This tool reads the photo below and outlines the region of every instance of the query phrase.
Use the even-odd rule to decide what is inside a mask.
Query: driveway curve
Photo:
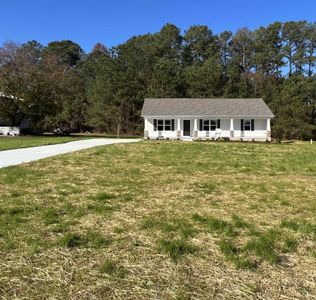
[[[141,141],[138,139],[119,139],[101,138],[96,139],[89,139],[81,140],[59,144],[41,146],[26,148],[16,149],[10,150],[0,151],[0,168],[16,165],[23,163],[29,162],[62,154],[73,152],[90,148],[98,146],[114,144],[121,143],[131,143]]]

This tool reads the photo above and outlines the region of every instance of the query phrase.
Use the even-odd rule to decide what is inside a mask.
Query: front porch
[[[172,140],[176,139],[181,140],[213,140],[224,139],[250,141],[262,141],[271,140],[271,136],[270,119],[237,119],[229,118],[218,119],[206,117],[202,118],[176,118],[172,119],[168,118],[145,118],[144,139],[168,139]]]

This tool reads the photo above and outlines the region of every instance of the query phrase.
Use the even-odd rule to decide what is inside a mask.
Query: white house
[[[271,141],[271,134],[270,121],[274,116],[270,109],[261,98],[249,99],[218,99],[164,98],[147,98],[144,102],[142,113],[144,120],[144,139],[178,139],[182,140],[189,139],[212,139],[227,138],[231,140],[266,141]]]
[[[27,128],[28,124],[28,122],[24,117],[22,121],[21,121],[19,126],[12,126],[12,124],[6,120],[0,119],[0,135],[7,136],[9,135],[14,136],[19,135],[21,129]],[[6,101],[3,103],[8,103],[6,102],[14,100],[16,99],[20,101],[24,101],[23,99],[14,97],[15,96],[9,95],[5,95],[4,93],[0,92],[0,101]]]

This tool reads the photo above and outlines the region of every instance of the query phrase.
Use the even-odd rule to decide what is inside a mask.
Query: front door
[[[190,136],[190,120],[183,120],[183,135],[186,136]]]

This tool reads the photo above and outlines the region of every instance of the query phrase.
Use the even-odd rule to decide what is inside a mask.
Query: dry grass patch
[[[306,143],[283,145],[243,143],[208,143],[144,142],[135,144],[105,146],[0,170],[0,298],[8,299],[15,298],[40,299],[44,298],[69,299],[282,299],[313,299],[315,294],[316,244],[316,173],[315,146]]]

